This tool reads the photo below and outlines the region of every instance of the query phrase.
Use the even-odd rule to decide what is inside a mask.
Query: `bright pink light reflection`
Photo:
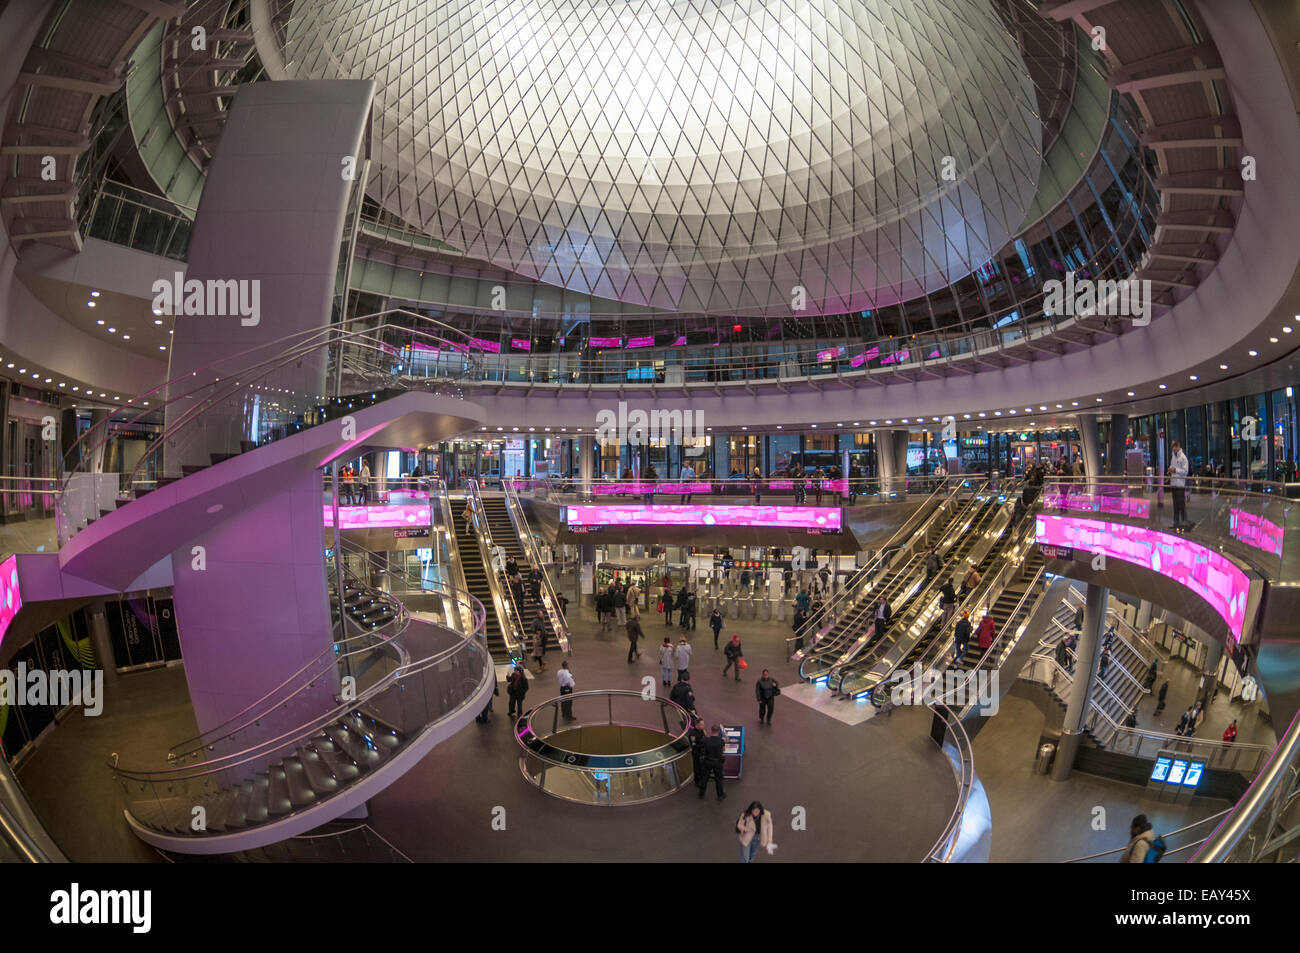
[[[430,509],[428,505],[407,504],[384,506],[340,506],[339,511],[340,529],[354,529],[417,526],[428,526],[430,522]],[[332,506],[324,505],[324,525],[331,528],[334,524]]]
[[[1261,516],[1234,508],[1230,508],[1230,535],[1248,545],[1270,554],[1278,556],[1282,555],[1284,531],[1281,526]]]
[[[22,606],[22,600],[16,566],[16,555],[12,555],[0,565],[0,642],[2,642],[5,634]]]
[[[834,507],[821,507],[697,505],[636,505],[599,504],[595,505],[572,505],[565,508],[569,526],[663,525],[676,526],[739,526],[837,530],[841,528],[841,511]]]
[[[1148,500],[1102,494],[1091,494],[1080,492],[1065,492],[1062,485],[1054,485],[1049,493],[1044,494],[1044,508],[1049,509],[1062,509],[1081,512],[1108,513],[1144,519],[1150,518],[1150,504]]]
[[[1135,525],[1060,516],[1038,516],[1036,520],[1036,542],[1067,547],[1135,564],[1169,577],[1203,598],[1225,621],[1234,640],[1240,641],[1249,593],[1249,579],[1243,571],[1221,554],[1188,539]]]

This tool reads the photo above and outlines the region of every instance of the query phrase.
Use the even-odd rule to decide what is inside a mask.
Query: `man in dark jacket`
[[[695,593],[692,589],[685,593],[686,602],[684,610],[680,620],[683,628],[693,631],[696,627],[696,615],[697,601]]]
[[[766,723],[770,726],[775,697],[780,694],[779,684],[774,678],[770,677],[768,670],[764,669],[760,678],[755,685],[755,695],[759,705],[759,721],[761,725],[766,718]]]
[[[703,768],[704,742],[707,736],[703,728],[701,719],[697,716],[691,716],[691,727],[686,734],[691,747],[693,768],[693,778],[697,788],[703,785]]]
[[[524,715],[523,701],[528,690],[527,677],[523,664],[517,664],[507,679],[507,692],[509,700],[508,715],[511,717]]]
[[[695,712],[695,698],[692,687],[689,683],[689,673],[683,673],[671,689],[670,700],[692,714]]]
[[[956,609],[957,599],[955,588],[952,580],[946,580],[943,584],[941,590],[941,598],[940,602],[943,613],[943,625],[946,627],[950,621]]]
[[[972,629],[969,619],[969,612],[964,612],[956,624],[954,632],[954,652],[953,665],[957,664],[964,658],[971,635]]]
[[[617,621],[620,626],[625,625],[627,621],[626,614],[626,605],[627,607],[626,592],[620,587],[616,585],[611,588],[611,594],[613,606]]]
[[[640,624],[639,617],[633,617],[626,620],[626,629],[629,642],[629,650],[627,660],[629,664],[633,663],[635,658],[640,658],[640,653],[637,646],[638,639],[644,635]]]
[[[925,581],[927,583],[937,575],[941,567],[941,563],[936,551],[932,548],[925,561],[925,570],[926,574]]]
[[[1155,710],[1155,715],[1160,715],[1166,706],[1166,699],[1170,682],[1166,680],[1162,685],[1159,691],[1157,706]]]
[[[723,625],[723,618],[719,609],[715,608],[712,612],[710,617],[709,624],[713,631],[713,635],[715,650],[718,650],[718,640],[720,631]]]
[[[704,797],[710,777],[714,780],[718,801],[726,798],[723,786],[723,769],[725,746],[725,740],[721,733],[721,726],[716,724],[711,727],[709,736],[703,741],[702,773],[697,782],[700,799]]]

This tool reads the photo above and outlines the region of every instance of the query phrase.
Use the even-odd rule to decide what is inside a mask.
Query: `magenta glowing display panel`
[[[651,334],[650,336],[632,337],[628,338],[627,347],[630,349],[648,347],[653,346],[654,342],[654,338]]]
[[[0,642],[2,642],[7,631],[22,606],[22,601],[16,565],[16,556],[11,556],[0,564]]]
[[[1259,515],[1251,514],[1236,508],[1230,508],[1229,532],[1232,537],[1252,547],[1276,556],[1282,556],[1284,530],[1281,526]]]
[[[612,526],[713,526],[768,527],[833,532],[841,530],[841,510],[835,507],[806,507],[743,505],[651,505],[598,504],[594,505],[572,505],[565,507],[569,527]]]
[[[430,509],[429,505],[411,504],[382,506],[339,506],[339,523],[341,529],[387,528],[430,525]],[[331,504],[324,507],[324,525],[332,528],[334,524]]]
[[[597,348],[617,348],[622,346],[622,337],[589,337],[588,342],[589,346]]]
[[[1195,593],[1208,603],[1225,622],[1234,641],[1240,642],[1245,621],[1250,582],[1244,571],[1221,554],[1189,539],[1136,525],[1063,516],[1037,516],[1036,521],[1036,542],[1096,554],[1141,566],[1172,579]]]
[[[1060,509],[1083,512],[1107,513],[1145,519],[1150,518],[1150,504],[1147,500],[1116,495],[1092,494],[1077,492],[1068,492],[1060,485],[1054,485],[1048,493],[1044,494],[1043,504],[1046,509]]]

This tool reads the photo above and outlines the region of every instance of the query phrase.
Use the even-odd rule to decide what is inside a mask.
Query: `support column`
[[[845,488],[841,495],[843,499],[849,499],[850,495],[849,487],[851,460],[851,455],[849,449],[844,449],[841,454],[842,461],[841,466],[841,471],[843,480],[843,484]]]
[[[901,493],[905,491],[907,442],[909,431],[905,430],[872,430],[877,450],[877,458],[882,491]]]
[[[1101,464],[1100,441],[1097,414],[1078,414],[1078,425],[1086,475],[1091,481],[1101,474]]]
[[[1140,632],[1145,632],[1151,621],[1153,605],[1148,600],[1141,600],[1137,612],[1134,627]]]
[[[1068,781],[1079,748],[1100,656],[1101,638],[1109,596],[1108,588],[1089,583],[1086,594],[1083,626],[1076,649],[1076,662],[1063,729],[1051,776],[1054,781]]]
[[[1128,416],[1124,414],[1112,413],[1110,417],[1110,437],[1108,455],[1108,471],[1110,475],[1118,476],[1125,474],[1125,460],[1126,440],[1128,429]]]
[[[1188,631],[1195,639],[1206,647],[1206,655],[1201,667],[1202,681],[1198,697],[1212,695],[1216,689],[1217,672],[1224,653],[1224,644],[1221,640],[1213,638],[1198,627],[1191,626]]]
[[[595,438],[582,436],[577,439],[580,489],[581,495],[585,498],[590,496],[594,472],[595,458]]]
[[[105,600],[98,600],[89,609],[88,614],[91,646],[102,670],[106,696],[114,693],[118,683],[117,665],[112,646],[110,633],[105,613]]]

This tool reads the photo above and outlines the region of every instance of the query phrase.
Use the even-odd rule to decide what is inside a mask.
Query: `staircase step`
[[[312,790],[318,793],[327,793],[337,790],[340,786],[339,780],[329,765],[316,750],[309,747],[303,747],[298,752],[297,757],[303,767]]]
[[[283,759],[281,763],[287,784],[290,802],[296,807],[300,807],[313,803],[318,800],[317,794],[311,784],[305,767],[297,755],[292,755]]]
[[[292,807],[289,791],[289,787],[284,767],[280,764],[276,764],[269,767],[267,772],[269,779],[267,806],[268,813],[273,816],[289,813]]]

